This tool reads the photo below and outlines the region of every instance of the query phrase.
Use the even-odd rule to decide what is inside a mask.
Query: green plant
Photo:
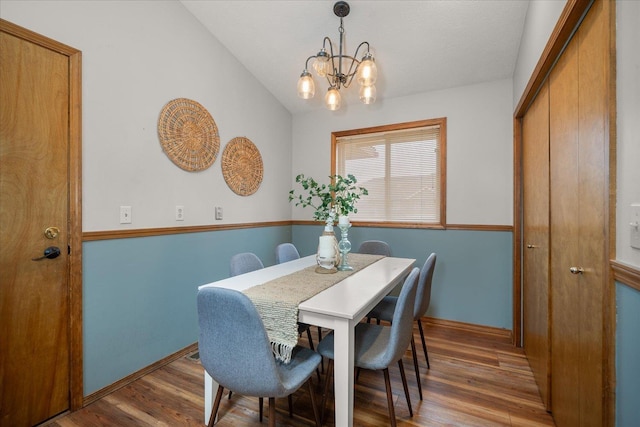
[[[295,201],[295,206],[310,207],[314,209],[314,219],[320,221],[334,221],[338,215],[348,215],[351,213],[357,213],[356,203],[363,195],[368,195],[368,191],[363,187],[356,185],[357,181],[356,177],[350,173],[345,177],[338,175],[329,176],[330,184],[320,184],[311,177],[305,177],[304,174],[299,174],[296,178],[296,182],[299,183],[304,191],[304,194],[297,194],[294,189],[289,191],[289,201]]]

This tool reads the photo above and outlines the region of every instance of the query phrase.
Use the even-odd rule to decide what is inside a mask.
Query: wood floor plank
[[[553,420],[544,408],[523,350],[512,347],[509,339],[502,335],[431,323],[423,322],[432,369],[427,369],[423,352],[418,344],[418,360],[424,399],[419,400],[411,353],[409,349],[403,357],[414,414],[410,418],[398,369],[394,364],[389,370],[397,419],[399,427],[439,426],[490,427],[545,427],[554,426]],[[151,426],[162,427],[203,426],[203,369],[198,360],[183,357],[152,372],[78,411],[58,417],[42,425],[48,427],[140,427]],[[389,426],[386,394],[382,373],[362,370],[355,387],[354,426]],[[258,399],[234,394],[230,400],[226,396],[222,399],[217,427],[259,425]],[[276,399],[276,419],[278,426],[302,427],[315,425],[308,390],[305,385],[293,395],[294,415],[289,418],[287,399]],[[333,427],[333,403],[326,407],[326,426]],[[314,376],[313,386],[319,403],[325,378],[321,385]],[[268,424],[268,411],[266,401],[263,424]],[[417,326],[413,331],[417,344],[420,338]],[[317,334],[314,330],[314,343],[318,342]]]

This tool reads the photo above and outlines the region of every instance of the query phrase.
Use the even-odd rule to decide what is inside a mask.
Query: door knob
[[[45,249],[44,252],[43,256],[36,258],[31,259],[34,261],[39,261],[46,258],[48,259],[52,259],[57,258],[60,254],[61,253],[59,248],[54,246],[52,246]]]
[[[537,247],[537,246],[532,244],[528,244],[527,247],[528,249],[532,249]]]
[[[581,267],[570,267],[570,269],[569,269],[572,274],[582,274],[584,271],[585,270]]]

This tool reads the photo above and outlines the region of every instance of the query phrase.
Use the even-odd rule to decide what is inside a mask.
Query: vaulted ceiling
[[[352,0],[349,14],[344,19],[346,53],[352,55],[360,42],[368,40],[374,52],[379,73],[377,82],[378,102],[395,97],[507,78],[513,75],[529,0],[433,0],[411,1],[370,1]],[[296,84],[308,57],[317,53],[322,46],[323,37],[329,36],[335,44],[339,39],[339,19],[333,12],[334,0],[284,1],[250,0],[221,1],[181,0],[184,6],[293,114],[320,108],[327,86],[326,80],[315,77],[316,96],[306,101],[297,97]],[[352,87],[342,91],[344,104],[358,103],[356,83]]]

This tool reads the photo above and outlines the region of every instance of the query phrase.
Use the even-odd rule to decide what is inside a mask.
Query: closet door
[[[549,85],[545,83],[522,120],[523,192],[523,239],[524,243],[523,262],[523,346],[539,389],[542,400],[546,408],[550,407],[549,379],[550,371],[549,271]]]
[[[550,159],[551,299],[552,317],[551,340],[551,409],[557,426],[603,426],[603,399],[604,391],[603,370],[604,354],[603,335],[604,327],[603,304],[605,292],[608,251],[608,130],[606,126],[608,122],[608,20],[603,12],[603,1],[595,3],[566,49],[550,76]]]

